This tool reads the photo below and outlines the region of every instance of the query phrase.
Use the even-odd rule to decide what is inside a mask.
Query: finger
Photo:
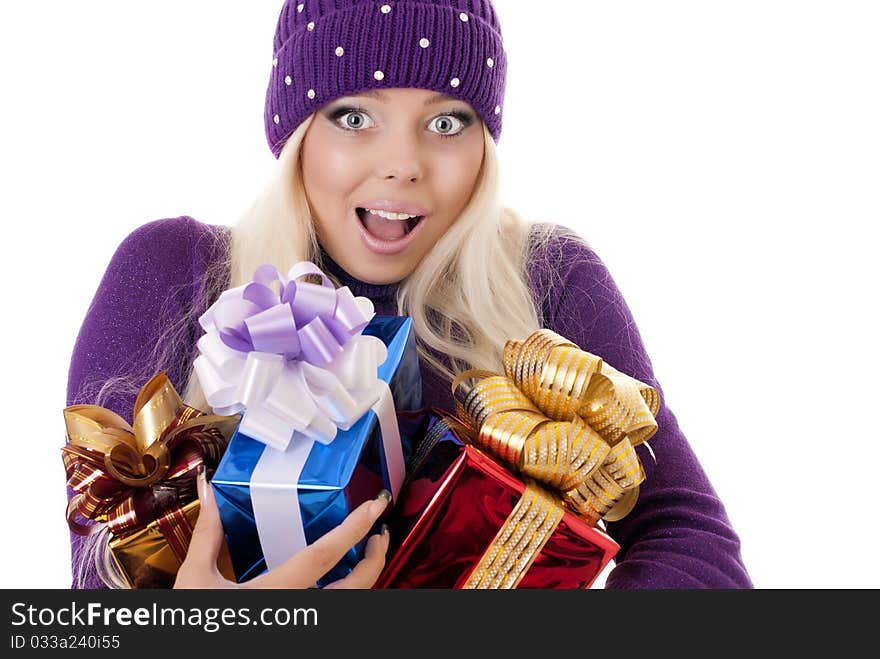
[[[375,583],[384,568],[390,535],[387,526],[383,525],[382,533],[371,536],[367,544],[364,558],[355,566],[347,576],[324,587],[327,589],[352,589],[356,588],[363,589],[371,588]]]
[[[203,465],[197,478],[197,484],[200,506],[199,514],[192,535],[187,553],[186,561],[191,565],[195,564],[200,568],[208,568],[219,573],[217,566],[217,560],[223,541],[223,527],[213,492],[207,481]]]
[[[387,506],[391,495],[387,490],[382,490],[376,499],[366,501],[352,511],[340,524],[313,543],[295,554],[282,564],[248,582],[250,587],[265,588],[301,588],[310,587],[339,562],[341,558],[369,532],[375,522]]]

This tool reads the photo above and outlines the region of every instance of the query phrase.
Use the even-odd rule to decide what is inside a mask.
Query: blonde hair
[[[541,299],[534,299],[527,276],[529,254],[545,245],[556,235],[552,224],[526,222],[499,202],[499,167],[495,143],[484,123],[484,158],[471,199],[461,215],[397,289],[397,314],[412,317],[419,357],[450,384],[457,374],[471,367],[503,372],[502,352],[505,341],[512,337],[523,338],[541,327]],[[300,155],[302,143],[314,115],[310,116],[292,134],[280,154],[274,177],[250,208],[231,229],[222,256],[210,264],[196,291],[193,306],[183,318],[167,318],[166,328],[141,373],[125,375],[103,382],[97,401],[125,390],[131,396],[164,364],[185,363],[185,387],[181,395],[187,403],[199,409],[210,409],[191,365],[192,355],[181,352],[192,347],[192,333],[199,317],[224,289],[248,283],[259,264],[273,263],[282,273],[303,259],[324,267],[303,184]],[[98,573],[108,586],[124,586],[124,581],[112,572],[106,542],[85,542],[91,549],[80,556],[81,565],[74,578],[86,575],[82,565],[93,551]]]

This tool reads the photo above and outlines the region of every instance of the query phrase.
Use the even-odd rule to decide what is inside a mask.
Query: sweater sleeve
[[[608,532],[620,546],[614,567],[607,577],[605,588],[636,589],[752,588],[752,583],[740,555],[740,541],[729,520],[724,507],[668,406],[630,310],[606,266],[582,238],[570,231],[559,234],[545,253],[545,267],[537,269],[535,286],[550,292],[541,299],[545,326],[575,343],[582,349],[597,355],[616,369],[654,387],[662,398],[657,418],[658,430],[648,442],[657,462],[644,444],[635,448],[647,472],[635,508],[623,520],[606,525]],[[555,264],[556,276],[549,276],[551,262]]]
[[[153,375],[148,360],[169,316],[179,318],[190,303],[193,264],[191,244],[195,220],[185,216],[152,221],[136,229],[125,238],[115,251],[87,311],[74,345],[68,376],[66,404],[98,404],[113,411],[131,423],[137,389]],[[92,561],[81,562],[85,541],[82,536],[71,533],[72,587],[97,589],[106,587],[97,575]],[[144,373],[132,387],[112,387],[110,394],[98,396],[104,385],[116,378]],[[168,370],[168,376],[176,388],[181,386],[182,370]],[[68,501],[74,492],[67,487]],[[81,579],[76,578],[81,569]]]

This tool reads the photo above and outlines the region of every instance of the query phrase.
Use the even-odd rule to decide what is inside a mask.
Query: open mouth
[[[368,213],[365,208],[359,207],[355,209],[360,222],[371,235],[385,241],[392,241],[399,240],[410,233],[424,218],[424,216],[417,216],[412,218],[401,220],[396,220],[388,219],[373,213]]]

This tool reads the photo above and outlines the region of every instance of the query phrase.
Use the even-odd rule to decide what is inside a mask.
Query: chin
[[[373,270],[364,272],[361,274],[355,274],[356,277],[362,281],[374,285],[384,285],[397,283],[403,280],[412,272],[412,268],[404,268],[400,270],[389,271],[387,267],[380,271]]]
[[[381,256],[373,253],[363,245],[359,243],[341,246],[341,252],[348,257],[338,259],[330,255],[346,272],[362,282],[373,285],[386,285],[400,282],[410,275],[415,269],[419,261],[411,255]]]

